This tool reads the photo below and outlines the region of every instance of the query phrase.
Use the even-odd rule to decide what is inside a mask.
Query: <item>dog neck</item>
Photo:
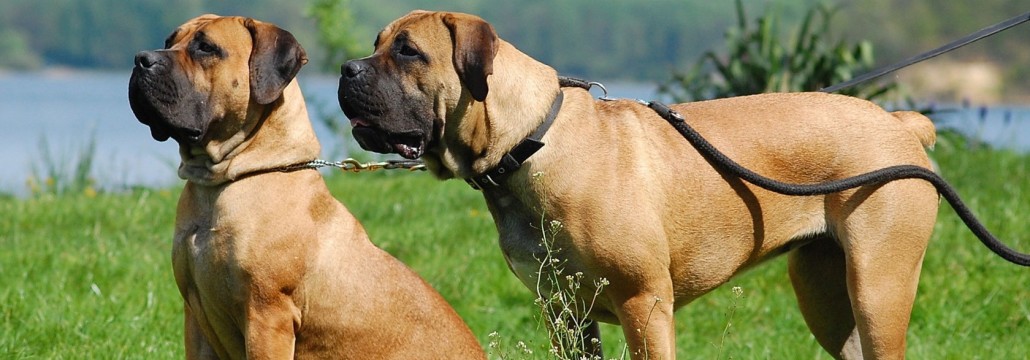
[[[465,178],[485,173],[499,164],[503,156],[536,129],[545,120],[556,94],[560,91],[556,70],[531,58],[506,42],[500,41],[497,57],[504,57],[507,61],[494,61],[494,73],[488,77],[490,89],[484,102],[473,101],[469,95],[464,95],[446,121],[439,161],[454,176]]]
[[[542,123],[528,136],[523,139],[509,151],[504,154],[498,164],[486,171],[465,179],[467,183],[475,189],[484,191],[488,188],[501,186],[506,178],[521,168],[524,163],[545,145],[542,140],[553,123],[561,108],[564,96],[563,92],[559,91]]]
[[[177,173],[182,178],[197,185],[210,186],[218,186],[253,174],[270,171],[313,160],[319,155],[320,145],[314,133],[299,86],[295,78],[284,90],[281,97],[274,102],[265,106],[252,105],[243,122],[243,126],[229,134],[219,134],[220,141],[209,141],[202,146],[180,145],[181,162]]]

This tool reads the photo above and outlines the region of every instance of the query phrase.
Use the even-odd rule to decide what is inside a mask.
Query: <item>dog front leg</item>
[[[271,303],[265,303],[259,302],[248,307],[247,323],[245,330],[247,359],[293,359],[295,350],[296,330],[299,326],[299,311],[289,299],[279,299]]]
[[[671,291],[666,297],[657,296],[653,293],[644,292],[625,300],[621,304],[617,315],[622,327],[632,359],[665,360],[675,359],[675,330],[673,313],[674,309]]]

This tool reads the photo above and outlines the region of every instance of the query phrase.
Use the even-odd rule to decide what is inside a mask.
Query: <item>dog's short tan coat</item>
[[[559,90],[565,95],[561,110],[543,141],[547,145],[498,187],[487,187],[483,193],[496,222],[502,250],[515,274],[534,290],[540,257],[541,219],[558,220],[564,226],[556,239],[569,273],[582,272],[590,279],[606,278],[609,282],[589,317],[621,325],[634,358],[667,359],[675,357],[673,311],[721,285],[744,270],[774,256],[788,254],[790,275],[803,316],[819,343],[836,358],[904,358],[906,333],[924,253],[937,216],[938,194],[928,182],[904,180],[822,196],[796,197],[772,193],[717,170],[654,111],[632,101],[598,101],[581,88],[559,88],[555,71],[498,38],[490,25],[477,17],[463,14],[415,11],[391,23],[379,34],[374,55],[343,65],[340,103],[354,125],[356,137],[365,149],[423,157],[436,176],[467,178],[482,174],[500,162],[502,155],[539,126]],[[819,183],[903,163],[931,167],[924,147],[935,142],[934,126],[923,116],[910,112],[889,113],[868,101],[820,92],[759,95],[674,105],[687,122],[732,159],[761,174],[790,183]],[[593,288],[581,294],[588,300]]]
[[[319,173],[313,169],[279,172],[275,169],[312,160],[320,152],[299,86],[293,77],[307,58],[292,36],[273,25],[239,17],[200,16],[179,27],[169,39],[165,50],[138,54],[129,96],[138,119],[151,126],[155,139],[176,138],[182,158],[179,174],[187,181],[178,205],[173,248],[174,276],[185,302],[185,337],[187,358],[260,359],[312,358],[321,359],[441,359],[485,357],[474,336],[445,300],[410,269],[371,243],[361,225],[328,191]]]

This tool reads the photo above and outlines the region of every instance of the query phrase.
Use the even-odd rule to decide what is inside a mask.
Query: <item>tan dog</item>
[[[513,272],[533,290],[541,252],[541,218],[559,220],[565,227],[556,240],[570,272],[582,271],[590,279],[606,278],[609,282],[589,318],[621,325],[634,358],[669,359],[675,357],[673,311],[721,285],[744,270],[779,254],[788,254],[790,274],[802,313],[816,339],[833,356],[843,358],[903,358],[905,338],[924,252],[937,216],[938,195],[932,185],[922,180],[903,180],[824,196],[792,197],[769,192],[716,170],[656,112],[632,101],[598,101],[582,88],[560,88],[555,71],[499,39],[490,25],[472,15],[415,11],[391,23],[379,34],[373,55],[343,65],[339,102],[354,126],[354,135],[366,150],[398,153],[407,158],[422,157],[437,177],[475,179],[482,189],[499,231],[501,248]],[[933,124],[917,113],[889,113],[865,100],[819,93],[762,95],[676,105],[689,124],[730,157],[761,174],[791,183],[817,183],[900,164],[930,167],[924,148],[935,140]],[[559,93],[564,95],[557,116],[542,139],[546,145],[505,178],[487,177],[510,150],[542,125]]]
[[[168,39],[164,50],[139,52],[130,82],[130,102],[138,120],[149,125],[156,140],[176,139],[182,159],[178,174],[187,181],[178,206],[173,251],[174,274],[185,303],[185,337],[187,358],[258,359],[316,358],[323,359],[417,359],[484,358],[483,352],[472,333],[443,298],[412,271],[370,242],[362,227],[342,205],[332,197],[316,169],[278,170],[315,159],[319,150],[295,76],[307,59],[304,51],[291,34],[275,26],[246,18],[205,15],[183,24]]]

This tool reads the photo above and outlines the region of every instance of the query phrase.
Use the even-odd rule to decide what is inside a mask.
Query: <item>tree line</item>
[[[414,0],[349,0],[341,11],[354,23],[347,27],[354,44],[349,58],[367,55],[376,33],[391,20],[417,8],[476,13],[494,25],[500,36],[538,59],[558,68],[564,74],[598,79],[661,80],[693,64],[706,51],[720,47],[737,18],[732,1],[676,0],[528,0],[505,2],[482,0],[438,0],[431,3]],[[0,2],[0,69],[36,69],[50,67],[129,69],[136,51],[160,47],[171,30],[189,18],[205,13],[249,16],[275,23],[293,32],[305,46],[317,68],[335,70],[339,64],[328,64],[313,14],[316,1],[242,0],[180,0],[173,2],[158,0],[15,0]],[[747,13],[757,16],[766,11],[776,11],[783,23],[799,23],[807,9],[820,3],[841,8],[830,30],[845,39],[868,40],[875,46],[877,64],[889,63],[931,48],[991,24],[1027,11],[1025,0],[984,0],[980,1],[884,0],[752,0],[744,2]],[[998,63],[1010,80],[1030,78],[1030,47],[1025,40],[1030,34],[1030,25],[1024,25],[947,56],[957,59],[987,60]]]

